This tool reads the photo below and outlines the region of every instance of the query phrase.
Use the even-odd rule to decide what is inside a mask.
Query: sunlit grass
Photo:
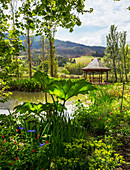
[[[87,65],[88,64],[89,64],[94,57],[90,56],[82,56],[79,58],[74,58],[76,61],[76,63],[82,63]]]

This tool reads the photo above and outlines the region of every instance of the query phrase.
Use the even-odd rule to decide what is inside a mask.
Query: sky
[[[85,3],[85,9],[89,10],[89,8],[93,8],[93,12],[91,13],[87,13],[83,15],[79,15],[80,19],[81,19],[82,25],[78,27],[79,26],[74,26],[74,30],[71,34],[68,29],[58,28],[55,37],[55,39],[66,41],[69,41],[81,44],[92,46],[102,46],[106,47],[107,46],[106,37],[110,32],[110,26],[114,24],[116,27],[117,25],[117,31],[121,32],[126,31],[127,31],[127,43],[130,44],[130,12],[127,8],[130,4],[130,0],[122,0],[118,1],[110,0],[86,0]]]

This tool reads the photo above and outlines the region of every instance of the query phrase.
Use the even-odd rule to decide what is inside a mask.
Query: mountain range
[[[55,52],[56,50],[55,55],[57,56],[70,57],[74,57],[94,55],[96,56],[98,53],[98,56],[103,56],[105,48],[106,47],[98,46],[88,46],[81,44],[76,43],[68,41],[63,41],[55,39],[55,44],[54,42],[55,48]],[[38,53],[42,50],[40,50],[42,46],[41,41],[41,37],[39,36],[33,36],[32,40],[32,44],[31,48],[33,51],[34,52]],[[24,40],[27,38],[24,36],[20,36],[20,38],[24,43]]]

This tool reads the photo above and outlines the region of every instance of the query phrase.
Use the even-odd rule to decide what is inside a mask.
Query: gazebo
[[[101,61],[101,60],[96,57],[85,67],[81,69],[84,71],[84,78],[87,79],[87,74],[89,74],[89,82],[93,83],[97,83],[101,84],[103,83],[102,80],[102,75],[105,71],[106,73],[106,81],[104,81],[106,85],[108,82],[108,71],[112,70],[111,69],[105,66]],[[97,73],[100,75],[98,77],[94,77],[94,74]]]

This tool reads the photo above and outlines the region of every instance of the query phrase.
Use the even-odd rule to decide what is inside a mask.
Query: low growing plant
[[[72,143],[64,143],[64,157],[57,157],[57,159],[55,161],[55,168],[58,169],[77,169],[81,170],[84,169],[89,170],[102,169],[106,169],[110,170],[114,168],[120,164],[124,164],[125,162],[123,156],[116,154],[115,150],[113,150],[113,148],[112,144],[108,143],[107,144],[105,143],[101,140],[97,141],[98,140],[93,140],[77,139],[73,139]]]

